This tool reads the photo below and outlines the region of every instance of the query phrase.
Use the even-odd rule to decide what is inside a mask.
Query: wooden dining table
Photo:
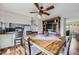
[[[58,55],[62,47],[64,42],[62,42],[64,41],[55,36],[52,37],[52,35],[47,37],[46,36],[36,35],[35,36],[29,35],[28,39],[29,53],[31,56],[31,46],[32,44],[33,45],[39,49],[43,52],[48,55]],[[31,45],[30,45],[30,44],[31,44]]]

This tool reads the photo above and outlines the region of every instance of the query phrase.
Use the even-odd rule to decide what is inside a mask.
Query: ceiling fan
[[[51,14],[45,11],[48,11],[54,8],[54,6],[53,5],[48,7],[49,8],[44,9],[44,7],[43,6],[39,6],[39,4],[38,3],[34,3],[35,7],[36,6],[38,10],[38,12],[29,12],[32,13],[38,13],[38,15],[42,16],[44,13],[44,15],[48,15],[49,16]]]

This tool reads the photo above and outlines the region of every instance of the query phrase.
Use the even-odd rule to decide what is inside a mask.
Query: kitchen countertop
[[[1,35],[6,35],[11,34],[15,34],[15,32],[6,32],[8,33],[4,33],[0,34]]]

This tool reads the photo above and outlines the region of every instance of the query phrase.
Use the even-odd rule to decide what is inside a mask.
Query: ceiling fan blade
[[[28,12],[31,13],[39,13],[37,12]]]
[[[43,11],[47,11],[50,10],[54,8],[54,6],[51,6],[47,8]]]
[[[50,14],[46,12],[43,11],[42,13],[48,15],[49,17]]]
[[[34,3],[36,7],[40,10],[39,4],[38,3]]]

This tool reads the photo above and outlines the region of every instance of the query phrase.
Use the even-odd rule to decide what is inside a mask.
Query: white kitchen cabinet
[[[15,34],[11,33],[7,34],[1,34],[0,37],[0,48],[4,48],[14,46],[14,44]]]

